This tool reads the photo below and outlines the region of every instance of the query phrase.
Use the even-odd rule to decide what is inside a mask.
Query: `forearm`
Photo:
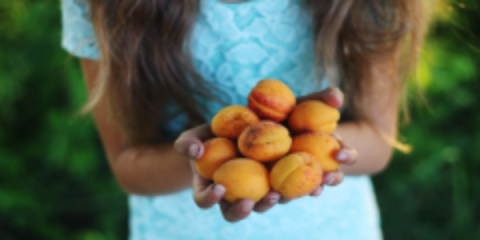
[[[174,150],[173,143],[160,144],[141,147],[131,147],[128,142],[120,126],[109,113],[111,112],[106,101],[100,101],[94,108],[93,113],[98,130],[100,135],[112,170],[119,184],[126,192],[141,195],[153,195],[166,194],[184,189],[190,186],[192,176],[189,161]],[[87,88],[90,95],[93,91],[99,70],[99,62],[86,59],[81,60]]]
[[[359,155],[356,163],[351,166],[341,166],[342,169],[346,175],[355,175],[374,174],[382,171],[389,163],[393,150],[392,146],[383,139],[375,130],[372,126],[362,121],[352,121],[339,124],[336,133],[351,147],[357,150]],[[394,129],[389,133],[394,135]]]
[[[110,159],[110,164],[118,182],[125,191],[132,194],[143,195],[159,195],[173,193],[190,187],[192,175],[189,160],[177,153],[172,144],[159,144],[154,146],[131,148],[127,148],[119,154],[115,159]]]
[[[400,86],[397,55],[393,55],[389,58],[385,58],[380,61],[375,61],[372,67],[372,81],[364,92],[365,97],[361,104],[365,114],[371,121],[371,125],[365,121],[354,120],[341,123],[336,131],[349,146],[357,150],[358,154],[357,162],[351,166],[342,166],[342,170],[348,175],[354,175],[373,174],[378,173],[385,169],[389,162],[393,151],[393,146],[384,138],[387,137],[389,141],[396,139],[398,117],[400,98]]]

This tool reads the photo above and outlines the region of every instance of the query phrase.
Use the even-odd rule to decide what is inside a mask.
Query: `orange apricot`
[[[289,118],[288,123],[290,130],[295,134],[307,132],[320,132],[328,134],[332,133],[336,129],[337,125],[340,115],[338,110],[320,101],[309,100],[301,103],[295,107]]]
[[[329,172],[337,170],[339,165],[334,156],[336,152],[341,148],[337,140],[326,134],[315,132],[311,133],[307,133],[294,137],[292,142],[292,146],[290,150],[291,153],[301,152],[305,152],[309,153],[315,157],[320,164],[324,172]]]
[[[235,140],[247,126],[260,121],[257,115],[250,109],[246,107],[242,106],[235,106],[230,106],[223,109],[216,114],[212,120],[212,132],[218,137],[222,137],[231,139]]]
[[[260,163],[250,159],[238,158],[229,161],[220,166],[214,174],[213,179],[216,184],[220,184],[226,188],[226,192],[223,198],[232,203],[233,203],[240,199],[251,199],[257,202],[267,195],[270,189],[268,169]]]
[[[280,193],[283,196],[289,198],[298,198],[307,195],[319,187],[322,180],[322,170],[317,160],[311,154],[304,152],[300,152],[291,154],[279,160],[274,166],[270,174],[270,181],[273,189]]]
[[[252,90],[248,97],[248,106],[262,119],[273,120],[271,121],[279,122],[284,121],[288,116],[295,106],[296,102],[296,99],[293,93],[287,85],[278,80],[270,79],[264,79],[259,82]]]
[[[292,142],[288,129],[282,125],[271,121],[260,121],[259,123],[253,124],[248,127],[243,131],[238,140],[238,146],[241,153],[247,157],[258,161],[265,162],[276,160],[287,154],[290,149]]]
[[[221,165],[227,161],[235,158],[239,156],[235,143],[230,140],[226,138],[215,138],[211,139],[204,143],[204,152],[201,158],[194,161],[196,168],[200,175],[207,179],[212,179],[214,173]]]

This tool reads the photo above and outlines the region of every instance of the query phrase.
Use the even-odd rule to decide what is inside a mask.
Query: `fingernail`
[[[330,185],[334,183],[335,179],[332,175],[330,175],[327,177],[326,184],[329,185]]]
[[[344,151],[339,151],[336,156],[336,159],[339,161],[346,161],[348,158],[348,153],[347,153]]]
[[[193,159],[197,159],[199,150],[200,149],[198,145],[196,144],[194,144],[189,147],[189,156]]]
[[[337,108],[338,106],[339,108],[342,104],[343,106],[343,96],[339,93],[337,92],[339,91],[335,91],[335,93],[331,93],[331,97],[332,95],[334,99],[335,98],[336,103],[333,103],[337,105],[338,104]]]
[[[253,207],[254,203],[253,200],[251,203],[250,201],[248,202],[243,203],[240,207],[240,211],[244,213],[249,213]]]
[[[269,198],[268,201],[270,204],[274,204],[278,202],[280,200],[277,198]]]
[[[337,88],[334,88],[330,93],[330,94],[339,98],[339,100],[343,100],[343,96],[342,92]]]
[[[221,185],[215,184],[213,187],[213,193],[218,196],[219,196],[223,195],[226,191],[225,187]]]

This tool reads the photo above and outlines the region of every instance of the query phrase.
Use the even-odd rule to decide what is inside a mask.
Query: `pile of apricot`
[[[240,106],[229,106],[218,112],[213,119],[211,125],[212,131],[216,137],[204,143],[204,155],[195,162],[198,171],[204,178],[212,180],[217,184],[223,185],[226,189],[225,200],[232,202],[244,198],[251,199],[257,202],[265,196],[271,188],[287,198],[298,198],[309,194],[321,184],[323,173],[337,170],[339,165],[334,158],[335,152],[340,149],[338,142],[329,135],[336,129],[340,114],[337,110],[320,101],[306,101],[297,105],[295,96],[287,86],[278,80],[270,79],[261,80],[252,90],[248,97],[248,107]]]

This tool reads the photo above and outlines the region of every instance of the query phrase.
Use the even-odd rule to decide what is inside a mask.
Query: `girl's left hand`
[[[328,88],[328,89],[305,96],[297,99],[297,104],[309,100],[316,100],[324,102],[330,106],[338,109],[338,108],[342,107],[344,97],[342,92],[337,88]],[[338,162],[342,165],[353,165],[356,161],[358,157],[357,151],[353,148],[348,146],[341,138],[338,134],[334,133],[331,135],[338,141],[341,148],[335,153],[335,157]],[[321,185],[309,195],[313,196],[319,196],[323,189],[323,185],[334,186],[338,185],[343,181],[344,175],[343,171],[340,168],[336,171],[323,174],[323,181]],[[286,203],[291,200],[282,197],[278,203]]]

